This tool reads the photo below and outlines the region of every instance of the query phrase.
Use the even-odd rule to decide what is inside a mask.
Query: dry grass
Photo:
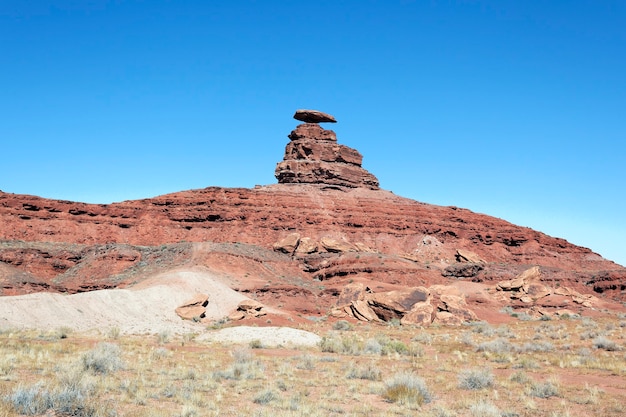
[[[401,416],[418,414],[433,417],[508,415],[531,416],[601,415],[611,417],[626,414],[626,357],[624,352],[625,329],[617,318],[600,320],[516,321],[505,327],[482,323],[458,328],[448,327],[415,328],[350,323],[350,331],[344,323],[334,328],[332,323],[313,323],[303,328],[326,337],[319,347],[303,349],[266,348],[261,344],[234,346],[198,342],[189,335],[122,336],[108,329],[101,337],[75,333],[68,329],[57,329],[42,333],[33,331],[6,331],[0,334],[0,417],[39,415],[54,409],[58,415],[91,416],[309,416]]]

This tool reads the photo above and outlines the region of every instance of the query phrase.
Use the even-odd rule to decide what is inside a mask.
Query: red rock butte
[[[74,292],[129,286],[156,272],[184,266],[204,268],[232,279],[234,288],[268,305],[305,314],[333,314],[371,321],[410,317],[410,323],[482,318],[480,311],[496,311],[503,304],[534,315],[598,308],[602,300],[626,301],[626,269],[587,249],[540,232],[462,208],[431,205],[398,196],[379,188],[378,179],[361,167],[362,157],[358,151],[338,144],[335,133],[309,121],[299,125],[290,133],[283,160],[276,167],[277,184],[246,189],[213,187],[178,192],[147,199],[108,204],[90,204],[0,192],[0,288],[2,296],[39,291]],[[469,289],[462,300],[445,288]],[[476,313],[464,311],[466,301]],[[474,291],[472,285],[482,285],[483,291]]]

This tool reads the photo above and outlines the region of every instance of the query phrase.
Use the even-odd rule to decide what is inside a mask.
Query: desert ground
[[[245,325],[223,319],[245,297],[227,286],[219,276],[196,270],[179,270],[157,275],[131,288],[94,291],[70,295],[45,293],[0,297],[0,415],[91,416],[331,416],[622,416],[626,411],[626,314],[592,310],[585,316],[535,319],[513,313],[505,323],[472,322],[461,326],[402,326],[393,321],[383,324],[368,323],[313,316],[276,326],[278,315],[268,315]],[[212,294],[204,321],[181,320],[174,312],[175,307],[197,292]]]

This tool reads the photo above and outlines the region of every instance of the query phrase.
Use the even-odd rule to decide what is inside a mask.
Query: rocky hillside
[[[361,284],[373,292],[469,282],[486,284],[498,291],[498,283],[513,280],[531,267],[538,267],[535,277],[553,296],[557,288],[567,288],[577,294],[589,294],[605,299],[626,301],[626,269],[583,247],[503,220],[456,207],[436,206],[403,198],[379,188],[377,178],[362,167],[362,156],[355,150],[338,144],[335,133],[318,125],[332,115],[302,110],[295,117],[304,122],[290,133],[284,159],[276,167],[277,184],[249,189],[209,188],[179,192],[148,199],[101,205],[46,199],[34,196],[0,193],[0,283],[4,296],[40,290],[73,292],[130,285],[157,269],[175,268],[181,265],[199,265],[237,278],[242,291],[257,291],[259,299],[302,297],[306,293],[312,309],[325,313],[333,309],[347,284]],[[195,243],[210,242],[202,251]]]

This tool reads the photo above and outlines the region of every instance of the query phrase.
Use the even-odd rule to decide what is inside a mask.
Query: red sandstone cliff
[[[524,227],[516,226],[503,220],[456,207],[441,207],[410,200],[379,189],[376,178],[361,167],[362,157],[357,151],[337,144],[334,133],[308,121],[291,133],[284,160],[275,168],[279,184],[248,189],[228,189],[216,187],[179,192],[149,199],[102,205],[46,199],[34,196],[0,193],[0,284],[4,295],[40,290],[73,292],[127,285],[139,278],[136,271],[194,262],[257,282],[290,275],[299,282],[324,281],[340,285],[348,277],[371,285],[408,286],[443,284],[463,280],[487,283],[510,279],[531,266],[541,266],[543,281],[554,287],[565,286],[587,293],[593,292],[609,298],[626,300],[626,269],[587,249]],[[188,242],[213,242],[215,252],[203,253]],[[296,288],[284,280],[282,290],[301,295],[302,287]],[[339,295],[340,286],[326,294]]]

